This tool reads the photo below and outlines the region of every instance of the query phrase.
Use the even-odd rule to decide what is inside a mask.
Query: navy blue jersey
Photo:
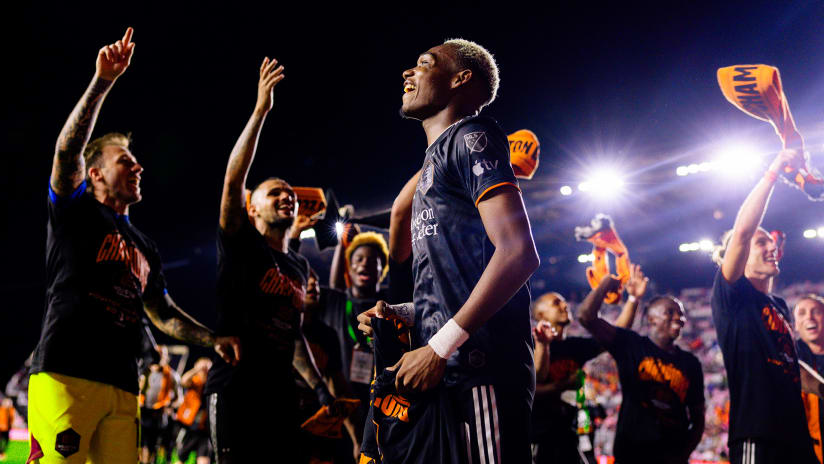
[[[284,253],[271,248],[261,234],[249,222],[245,221],[240,230],[229,236],[220,228],[218,232],[218,271],[217,282],[218,336],[240,336],[243,351],[241,360],[235,368],[217,357],[209,373],[206,394],[219,393],[236,378],[238,382],[272,382],[288,391],[294,391],[294,383],[291,376],[295,342],[298,336],[300,313],[302,308],[309,267],[305,258],[291,250]]]
[[[162,271],[160,256],[154,243],[130,223],[128,216],[120,215],[85,192],[85,180],[69,197],[59,197],[49,186],[46,270],[47,285],[46,308],[40,340],[34,353],[31,372],[48,371],[105,383],[135,394],[138,390],[137,373],[143,338],[143,301],[162,299],[166,284]]]
[[[780,441],[787,443],[798,443],[809,439],[801,393],[799,364],[792,336],[790,311],[783,299],[761,293],[743,276],[734,283],[727,282],[720,270],[716,275],[711,301],[713,318],[727,373],[730,392],[730,411],[729,442],[746,439],[762,439]]]
[[[669,456],[686,458],[686,437],[691,424],[688,409],[703,411],[704,399],[703,373],[699,360],[693,355],[677,347],[672,353],[662,349],[649,339],[629,330],[616,327],[613,343],[606,348],[616,361],[622,393],[622,399],[613,452],[620,462],[633,462],[654,457]]]
[[[479,280],[494,251],[476,206],[490,190],[506,185],[518,186],[509,161],[509,145],[505,134],[495,121],[486,117],[468,117],[450,127],[427,149],[420,178],[414,195],[411,228],[413,255],[414,297],[416,320],[413,345],[422,346],[451,318],[460,310]],[[448,361],[445,379],[447,385],[459,384],[465,387],[491,383],[518,386],[531,396],[534,390],[533,345],[530,326],[530,292],[525,284],[503,308],[469,338]]]

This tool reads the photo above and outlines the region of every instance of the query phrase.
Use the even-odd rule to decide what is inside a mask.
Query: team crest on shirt
[[[483,152],[487,145],[487,136],[485,132],[481,131],[479,132],[474,132],[468,133],[464,135],[464,140],[467,147],[471,152]]]
[[[433,163],[429,160],[423,170],[417,186],[418,191],[425,195],[431,186],[433,182],[434,172],[434,167]]]

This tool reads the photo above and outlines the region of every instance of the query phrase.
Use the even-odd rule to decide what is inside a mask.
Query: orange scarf
[[[781,81],[778,68],[766,65],[758,65],[738,65],[719,68],[717,74],[719,85],[727,100],[742,111],[757,119],[771,123],[782,142],[784,148],[804,149],[803,138],[796,128]],[[788,167],[784,175],[790,183],[806,193],[814,201],[824,200],[824,179],[816,169],[810,167],[808,156],[805,152],[806,166],[798,171]]]

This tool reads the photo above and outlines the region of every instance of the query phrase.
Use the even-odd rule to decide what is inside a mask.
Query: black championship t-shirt
[[[577,445],[577,408],[566,403],[560,398],[561,391],[554,394],[535,395],[532,412],[532,440],[536,442],[554,438],[561,439],[573,437]],[[562,340],[556,340],[550,343],[550,363],[549,376],[546,383],[564,381],[577,373],[590,360],[596,357],[605,349],[592,338],[578,337],[568,337]],[[564,437],[558,436],[565,433]]]
[[[309,323],[305,323],[303,327],[303,333],[309,345],[316,365],[321,375],[325,378],[331,377],[332,373],[341,369],[341,359],[338,340],[335,331],[321,321],[313,320]],[[301,420],[305,420],[315,413],[321,406],[314,391],[297,371],[294,371],[294,377],[298,389]]]
[[[416,310],[414,346],[422,346],[451,318],[456,314],[467,300],[492,256],[494,247],[488,237],[476,205],[492,189],[505,185],[518,186],[509,159],[509,145],[505,134],[493,119],[482,117],[468,117],[450,127],[427,149],[420,178],[414,195],[411,228],[413,252],[414,302]],[[509,385],[531,395],[534,391],[533,345],[530,326],[530,292],[525,284],[491,319],[473,334],[448,361],[445,382],[449,385],[460,384],[466,386],[493,383]]]
[[[616,335],[612,344],[606,348],[616,361],[622,393],[622,399],[614,445],[614,454],[619,462],[634,462],[664,456],[685,457],[688,430],[691,423],[687,407],[691,406],[703,412],[704,392],[703,374],[699,360],[694,355],[676,347],[674,354],[661,349],[647,337],[643,337],[633,331],[615,327]]]
[[[822,446],[822,431],[824,431],[824,399],[814,394],[804,392],[803,397],[808,427],[816,452],[820,453]],[[799,360],[805,362],[819,374],[824,376],[824,355],[815,355],[803,340],[797,339],[796,344]]]
[[[219,393],[232,384],[263,383],[288,392],[295,390],[291,373],[295,342],[299,334],[299,322],[308,274],[309,265],[305,258],[291,250],[285,253],[272,249],[251,223],[244,221],[240,231],[228,237],[220,227],[218,233],[218,253],[217,300],[218,320],[217,335],[241,337],[242,359],[234,368],[217,356],[209,374],[205,394]]]
[[[808,436],[801,393],[799,365],[791,330],[791,316],[786,304],[781,298],[767,295],[755,289],[745,276],[734,283],[727,282],[719,269],[715,279],[711,301],[713,319],[727,372],[730,394],[729,442],[753,438],[788,443],[806,442]]]
[[[144,314],[143,301],[163,299],[166,285],[161,266],[161,259],[154,242],[130,224],[128,216],[120,215],[85,192],[86,185],[84,181],[71,196],[61,198],[49,188],[46,258],[46,307],[40,340],[34,353],[31,372],[52,372],[105,383],[134,394],[138,393],[137,364],[143,340],[141,318]]]

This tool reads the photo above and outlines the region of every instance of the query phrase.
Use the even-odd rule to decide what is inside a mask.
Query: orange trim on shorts
[[[496,188],[506,185],[510,185],[516,188],[520,193],[520,189],[517,184],[510,182],[502,182],[491,186],[484,190],[479,196],[475,202],[475,206],[477,207],[479,203],[487,193]]]

